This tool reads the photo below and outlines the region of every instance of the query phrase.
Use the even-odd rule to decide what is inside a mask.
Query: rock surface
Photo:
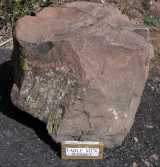
[[[29,113],[35,117],[47,123],[47,128],[49,133],[55,141],[60,142],[64,140],[84,140],[103,141],[106,147],[111,147],[120,145],[132,126],[135,114],[137,110],[148,73],[150,59],[153,55],[153,49],[148,41],[148,37],[144,37],[146,33],[138,32],[139,30],[135,28],[134,22],[130,22],[126,16],[122,15],[119,10],[108,4],[104,6],[100,4],[85,2],[66,3],[64,7],[47,8],[38,13],[36,17],[30,16],[26,16],[18,21],[15,30],[15,39],[14,44],[15,46],[12,60],[15,68],[14,85],[12,89],[11,96],[13,103],[21,109]]]

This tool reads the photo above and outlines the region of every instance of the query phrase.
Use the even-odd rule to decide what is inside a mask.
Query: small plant
[[[39,7],[45,7],[50,5],[51,4],[51,0],[0,0],[0,16],[6,17],[5,18],[6,22],[11,22],[13,26],[15,22],[18,18],[19,18],[25,15],[34,15],[34,14]]]
[[[37,7],[38,0],[14,0],[11,5],[10,8],[9,13],[8,11],[9,15],[9,18],[13,24],[19,17],[25,16],[23,15],[27,15],[34,11],[35,11],[36,5]]]
[[[144,25],[151,27],[160,27],[160,19],[156,18],[152,16],[144,16]]]
[[[0,15],[5,17],[6,21],[8,21],[12,23],[13,25],[18,18],[23,16],[26,15],[30,14],[35,11],[38,6],[39,2],[39,0],[1,0],[0,5]]]

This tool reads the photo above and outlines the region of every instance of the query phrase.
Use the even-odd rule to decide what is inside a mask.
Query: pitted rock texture
[[[103,5],[95,3],[83,2],[66,3],[64,7],[46,8],[35,16],[27,16],[19,20],[16,25],[14,39],[15,46],[12,59],[15,69],[15,83],[12,90],[11,96],[13,103],[21,109],[31,114],[41,120],[47,123],[47,128],[49,133],[55,141],[60,142],[66,140],[80,140],[103,141],[106,147],[111,147],[120,145],[132,126],[135,114],[137,110],[148,73],[150,59],[153,55],[153,49],[148,40],[147,33],[142,33],[143,29],[142,27],[139,34],[133,22],[129,21],[127,17],[121,14],[119,10],[109,4]]]

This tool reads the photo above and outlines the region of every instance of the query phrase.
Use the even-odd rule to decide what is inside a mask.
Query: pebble
[[[135,162],[133,162],[132,167],[138,167],[138,164]]]
[[[150,157],[151,160],[155,160],[155,161],[159,160],[159,156],[156,154],[152,154]]]
[[[137,143],[138,142],[138,138],[136,137],[134,137],[134,141]]]

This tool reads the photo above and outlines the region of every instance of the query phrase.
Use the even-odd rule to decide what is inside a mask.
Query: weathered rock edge
[[[14,33],[14,51],[12,59],[15,69],[15,83],[12,89],[11,96],[13,103],[22,110],[26,111],[41,120],[47,123],[47,129],[49,133],[55,141],[60,142],[66,140],[84,140],[103,141],[106,147],[111,147],[120,145],[132,126],[137,109],[148,74],[150,58],[153,57],[153,49],[149,42],[148,31],[143,28],[137,28],[134,23],[129,21],[127,17],[121,14],[119,10],[108,4],[104,6],[100,4],[84,2],[67,3],[64,7],[47,8],[40,12],[36,17],[26,16],[18,21]]]

